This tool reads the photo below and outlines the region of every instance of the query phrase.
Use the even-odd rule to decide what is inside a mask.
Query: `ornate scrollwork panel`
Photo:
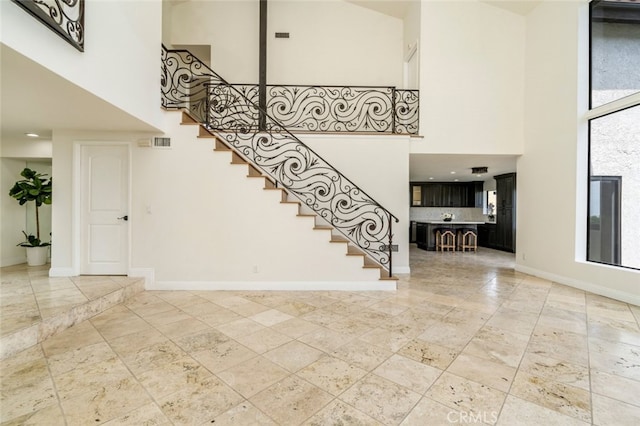
[[[268,86],[267,109],[270,115],[287,128],[308,131],[341,132],[392,132],[393,109],[392,98],[393,88],[389,87],[310,86]]]
[[[419,126],[419,90],[395,90],[395,126],[394,133],[401,134],[418,134]]]
[[[84,51],[84,0],[11,0],[44,24],[80,51]]]

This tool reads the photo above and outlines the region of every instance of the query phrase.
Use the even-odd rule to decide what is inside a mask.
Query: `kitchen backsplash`
[[[410,207],[410,221],[441,220],[441,213],[452,213],[457,221],[470,221],[487,222],[489,221],[488,216],[483,214],[482,208],[464,208],[426,207]]]

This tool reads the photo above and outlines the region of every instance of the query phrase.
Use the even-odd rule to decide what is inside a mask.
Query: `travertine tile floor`
[[[515,272],[511,255],[486,249],[474,253],[429,253],[412,248],[412,275],[401,279],[397,292],[176,292],[145,292],[2,362],[1,422],[5,424],[62,425],[206,425],[379,425],[497,424],[502,425],[640,425],[640,308]]]
[[[140,278],[132,278],[121,276],[89,276],[48,278],[49,265],[29,267],[24,264],[0,268],[1,283],[0,288],[0,360],[27,348],[76,323],[87,319],[126,300],[144,290],[144,280]]]

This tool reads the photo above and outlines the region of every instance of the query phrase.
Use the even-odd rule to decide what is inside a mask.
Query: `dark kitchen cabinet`
[[[478,245],[482,247],[496,248],[496,224],[485,223],[485,224],[478,225]]]
[[[482,207],[482,198],[483,182],[429,182],[425,183],[419,182],[415,182],[410,184],[411,196],[411,207]]]
[[[425,223],[416,223],[416,242],[418,247],[427,251],[428,247],[428,225]]]
[[[516,213],[516,173],[506,174],[495,176],[496,182],[496,194],[497,198],[496,215],[496,239],[494,248],[515,253],[516,245]]]
[[[484,182],[480,181],[475,181],[473,186],[472,193],[470,193],[470,197],[473,197],[474,201],[474,205],[473,207],[477,208],[481,208],[483,207],[484,197]]]

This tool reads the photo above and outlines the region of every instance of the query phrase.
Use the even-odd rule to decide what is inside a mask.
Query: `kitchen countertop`
[[[425,221],[416,221],[416,223],[436,224],[463,225],[480,224],[484,224],[487,222],[473,221],[458,221],[454,220],[450,221],[438,220],[427,220]]]

